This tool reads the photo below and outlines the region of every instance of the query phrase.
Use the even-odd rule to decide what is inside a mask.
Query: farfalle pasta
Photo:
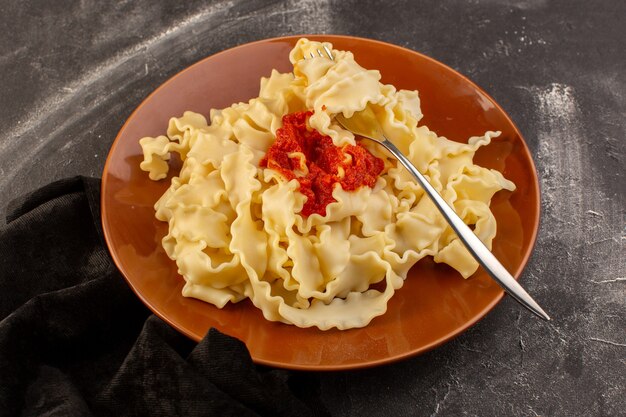
[[[334,60],[322,58],[302,59],[323,47],[321,43],[300,39],[290,54],[294,72],[283,74],[276,71],[261,80],[258,98],[210,113],[210,125],[202,115],[190,112],[171,119],[165,136],[141,138],[144,157],[141,167],[153,181],[167,177],[170,152],[178,152],[183,163],[179,174],[171,179],[171,185],[155,205],[157,219],[169,223],[169,231],[161,243],[186,281],[182,295],[203,300],[220,308],[248,297],[267,319],[307,327],[347,329],[366,326],[374,317],[384,314],[389,300],[402,285],[410,268],[427,255],[456,269],[464,278],[472,275],[479,266],[408,172],[373,144],[358,141],[352,133],[343,129],[333,119],[338,112],[348,117],[368,107],[374,112],[386,135],[416,166],[489,248],[496,233],[496,221],[488,206],[493,195],[501,189],[514,190],[515,186],[497,171],[475,165],[472,158],[477,149],[488,144],[499,132],[488,132],[483,136],[469,138],[467,145],[451,141],[418,124],[422,116],[418,93],[381,84],[379,71],[362,69],[349,51],[333,50]],[[378,175],[367,184],[345,191],[339,181],[331,185],[329,202],[318,212],[302,213],[308,198],[303,188],[309,165],[303,152],[286,152],[287,163],[297,166],[291,178],[267,162],[267,154],[283,126],[283,116],[307,111],[306,128],[332,140],[335,147],[366,146],[370,154],[383,161]],[[337,178],[346,175],[341,166],[337,165]]]

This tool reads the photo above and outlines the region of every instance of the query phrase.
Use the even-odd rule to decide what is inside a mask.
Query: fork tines
[[[326,54],[329,59],[334,61],[334,58],[330,49],[325,45],[323,45],[323,48],[326,53]],[[320,57],[324,57],[324,54],[318,49],[316,50],[319,56]],[[316,57],[314,53],[312,52],[310,52],[310,56],[311,58],[315,58]],[[305,56],[302,58],[306,59],[307,57]]]

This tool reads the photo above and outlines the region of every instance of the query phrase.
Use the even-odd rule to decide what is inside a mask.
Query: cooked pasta
[[[360,141],[336,123],[333,116],[342,112],[347,118],[368,106],[374,112],[386,135],[415,165],[489,248],[496,233],[496,221],[489,207],[492,196],[501,189],[514,190],[515,186],[497,171],[475,165],[472,158],[479,147],[487,145],[500,132],[486,132],[484,136],[469,138],[467,145],[442,138],[419,123],[422,116],[418,94],[380,83],[380,72],[359,67],[350,51],[333,50],[335,59],[302,59],[322,47],[321,43],[300,39],[290,54],[293,73],[272,72],[269,78],[262,78],[258,98],[210,113],[210,125],[202,115],[190,112],[171,119],[165,136],[141,138],[144,157],[141,167],[153,181],[167,178],[169,153],[178,152],[183,163],[179,174],[171,179],[171,185],[155,205],[157,219],[169,223],[169,231],[161,243],[186,281],[182,295],[203,300],[220,308],[248,297],[267,319],[307,327],[347,329],[366,326],[374,317],[384,314],[389,300],[402,285],[410,268],[423,257],[432,256],[436,262],[449,264],[465,278],[473,274],[478,266],[428,198],[406,170],[372,144]],[[304,152],[286,152],[287,163],[296,167],[291,178],[265,158],[283,127],[283,116],[307,111],[306,128],[332,140],[332,145],[342,149],[364,146],[374,158],[382,160],[379,173],[367,184],[348,191],[341,186],[348,164],[335,165],[337,181],[330,186],[328,204],[316,211],[302,212],[312,194],[305,195],[303,185],[311,167]]]

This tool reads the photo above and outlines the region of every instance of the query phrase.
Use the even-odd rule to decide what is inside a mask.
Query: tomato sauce
[[[384,166],[383,160],[372,155],[366,148],[359,144],[339,147],[334,145],[331,138],[307,127],[307,120],[312,115],[311,111],[293,113],[283,116],[283,126],[276,131],[276,139],[261,161],[261,166],[275,170],[288,181],[295,178],[300,183],[300,192],[307,197],[301,213],[304,217],[316,213],[325,216],[328,203],[336,201],[332,195],[335,184],[339,183],[344,191],[353,191],[363,186],[373,187]],[[304,154],[306,169],[302,169],[300,156],[294,152]]]

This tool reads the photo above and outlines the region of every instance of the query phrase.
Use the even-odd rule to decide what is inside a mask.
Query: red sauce
[[[335,184],[340,184],[344,191],[353,191],[363,186],[373,187],[378,176],[384,168],[383,160],[374,156],[364,147],[359,144],[340,147],[334,145],[331,138],[307,127],[307,120],[312,115],[311,111],[288,114],[283,117],[283,126],[277,130],[275,142],[268,150],[261,162],[261,166],[273,169],[281,174],[286,180],[297,179],[300,185],[300,190],[307,198],[301,213],[304,217],[316,213],[325,216],[328,203],[336,201],[332,195]],[[305,174],[300,165],[300,159],[294,156],[288,157],[292,152],[301,152],[305,157],[308,173]],[[346,174],[341,179],[338,172],[341,166]]]

